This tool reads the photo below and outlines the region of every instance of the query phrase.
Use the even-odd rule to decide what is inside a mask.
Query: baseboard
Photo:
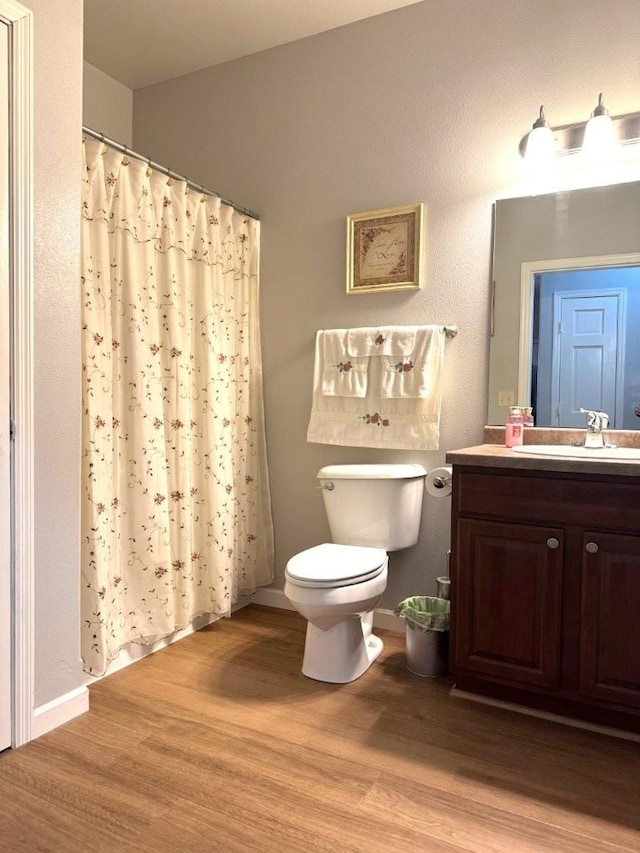
[[[399,633],[405,633],[405,624],[403,619],[395,615],[394,611],[386,609],[377,609],[374,613],[374,618],[373,623],[376,628],[393,631]]]
[[[291,604],[284,594],[283,590],[271,588],[260,588],[251,596],[251,602],[257,604],[280,609],[291,610],[295,609]],[[374,613],[374,618],[373,623],[376,628],[404,633],[404,625],[403,620],[396,616],[393,611],[384,609],[377,609]]]
[[[283,590],[279,589],[261,587],[251,596],[252,603],[274,608],[288,610],[295,610],[284,594]]]
[[[89,690],[83,685],[35,709],[31,730],[31,740],[35,739],[83,714],[89,710]]]
[[[587,730],[605,735],[636,742],[640,742],[640,734],[573,718],[505,701],[459,689],[454,685],[450,691],[450,695],[466,700],[503,709],[527,716],[535,717],[568,726]]]

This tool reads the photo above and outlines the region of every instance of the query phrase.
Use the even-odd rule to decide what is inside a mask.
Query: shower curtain
[[[265,447],[258,311],[259,223],[212,197],[189,189],[186,183],[151,170],[146,163],[96,141],[84,139],[82,242],[83,340],[82,649],[85,670],[100,675],[123,646],[131,642],[149,644],[167,636],[204,614],[229,615],[237,598],[273,581],[273,535]]]

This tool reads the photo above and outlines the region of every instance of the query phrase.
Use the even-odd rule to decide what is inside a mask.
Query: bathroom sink
[[[640,461],[640,448],[615,447],[607,448],[589,448],[582,446],[558,445],[522,445],[511,448],[518,453],[580,459],[617,460]]]

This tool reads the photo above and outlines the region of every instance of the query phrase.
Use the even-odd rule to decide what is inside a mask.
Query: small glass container
[[[522,410],[523,423],[525,427],[529,426],[534,427],[533,407],[523,407]]]
[[[508,448],[523,444],[523,435],[524,427],[522,407],[510,407],[510,412],[505,425],[505,444]]]

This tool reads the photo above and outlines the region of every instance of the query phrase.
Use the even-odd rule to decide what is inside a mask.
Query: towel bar
[[[455,324],[446,324],[442,327],[447,338],[451,339],[456,337],[458,333],[458,326]]]

